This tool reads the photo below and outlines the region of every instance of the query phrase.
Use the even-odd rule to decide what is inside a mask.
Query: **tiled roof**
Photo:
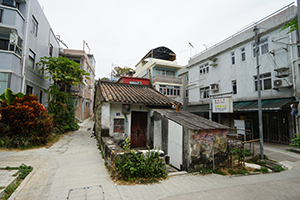
[[[155,90],[155,89],[148,85],[144,85],[126,84],[120,83],[104,82],[100,81],[99,83],[101,95],[101,100],[103,101],[110,102],[114,102],[134,104],[141,104],[155,106],[171,106],[174,104],[179,104],[176,101],[169,98]]]
[[[178,112],[175,111],[175,109],[152,109],[156,112],[181,125],[194,130],[204,130],[223,129],[229,129],[229,127],[213,121],[211,121],[205,118],[188,112],[183,110],[181,110]]]

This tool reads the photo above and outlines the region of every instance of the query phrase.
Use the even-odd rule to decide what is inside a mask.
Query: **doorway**
[[[131,119],[131,147],[134,148],[142,147],[146,147],[147,139],[147,123],[148,113],[146,112],[134,112],[134,111],[130,114],[132,114]]]

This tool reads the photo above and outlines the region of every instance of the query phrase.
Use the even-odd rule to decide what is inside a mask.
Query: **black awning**
[[[265,111],[274,111],[281,110],[282,107],[289,103],[293,102],[294,100],[294,98],[286,98],[282,99],[276,99],[262,100],[262,110]],[[236,112],[245,112],[258,111],[258,102],[257,100],[255,101],[250,101],[234,102],[233,105],[233,111]],[[184,107],[183,110],[193,113],[198,113],[209,112],[209,104],[204,104],[200,105],[193,105]]]
[[[262,110],[265,111],[272,111],[281,110],[282,107],[287,104],[295,100],[293,99],[295,98],[287,98],[283,99],[276,99],[262,100]],[[243,111],[258,111],[258,101],[246,101],[242,102],[234,102],[233,105],[233,110],[238,112]]]

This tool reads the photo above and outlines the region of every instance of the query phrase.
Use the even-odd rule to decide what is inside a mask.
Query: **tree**
[[[298,30],[298,20],[296,17],[296,19],[283,26],[280,31],[282,31],[288,28],[290,28],[290,30],[286,33],[288,34],[296,30]]]
[[[109,78],[105,77],[104,77],[99,80],[104,81],[109,80]]]
[[[132,68],[126,67],[126,66],[122,68],[123,67],[116,66],[118,67],[115,67],[112,73],[114,77],[118,77],[125,76],[129,74],[131,72],[135,73],[135,72]]]
[[[42,57],[38,65],[42,65],[42,64],[47,67],[41,70],[43,71],[43,75],[49,73],[54,82],[54,85],[58,86],[60,90],[62,89],[66,92],[67,92],[67,88],[72,85],[76,86],[77,84],[81,83],[83,84],[82,80],[84,75],[88,76],[90,75],[85,70],[81,69],[80,68],[81,65],[73,61],[68,59],[69,58],[62,57],[56,58],[58,57]],[[49,75],[44,78],[49,78]],[[85,78],[89,79],[89,77]]]
[[[73,85],[82,84],[83,76],[88,79],[89,73],[85,72],[85,70],[81,69],[79,64],[64,57],[42,57],[38,65],[44,65],[43,74],[47,74],[51,75],[44,78],[49,78],[53,79],[53,83],[46,92],[48,93],[48,105],[47,109],[50,114],[54,115],[54,124],[60,133],[77,130],[78,126],[75,119],[75,113],[76,109],[74,106],[75,97],[72,94],[69,88]]]

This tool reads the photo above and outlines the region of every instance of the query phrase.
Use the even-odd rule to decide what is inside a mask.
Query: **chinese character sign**
[[[233,111],[233,105],[232,98],[230,97],[226,98],[223,98],[213,99],[213,112],[216,113],[232,113]]]

